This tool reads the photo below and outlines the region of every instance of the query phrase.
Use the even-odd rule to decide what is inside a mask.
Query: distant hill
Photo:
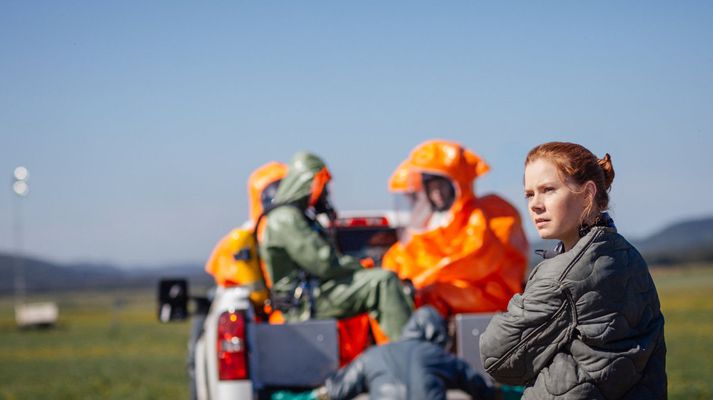
[[[203,271],[203,266],[198,264],[174,265],[160,267],[125,270],[110,265],[90,264],[82,264],[64,265],[29,257],[23,257],[20,267],[24,270],[25,283],[28,293],[50,291],[55,291],[131,287],[155,287],[159,279],[163,277],[185,277],[193,287],[208,287],[212,282],[212,277]],[[15,269],[16,260],[14,256],[0,253],[0,294],[14,293]]]
[[[650,264],[665,265],[692,262],[713,262],[713,217],[684,221],[669,226],[643,240],[634,243]]]

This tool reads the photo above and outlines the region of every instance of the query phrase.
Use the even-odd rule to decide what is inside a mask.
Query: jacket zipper
[[[602,230],[597,230],[588,241],[583,248],[568,265],[557,280],[561,282],[564,278],[570,271],[577,262],[582,258],[586,251],[591,245],[596,238],[602,233]]]
[[[577,327],[578,323],[578,314],[576,308],[576,306],[571,293],[568,288],[564,287],[562,289],[564,292],[571,307],[572,315],[572,317],[573,329]]]
[[[560,276],[558,280],[561,283],[577,262],[582,258],[586,251],[591,245],[594,241],[603,231],[598,229],[592,236],[586,244],[580,253],[573,259]],[[578,314],[576,309],[576,305],[573,298],[572,294],[568,288],[564,287],[562,289],[569,302],[571,306],[572,314],[572,329],[576,329],[578,322]]]
[[[543,330],[562,313],[567,306],[567,302],[571,305],[572,313],[572,322],[576,328],[576,326],[578,319],[576,308],[572,295],[567,288],[562,288],[566,298],[562,305],[558,309],[548,321],[539,326],[531,332],[519,343],[506,352],[500,359],[489,368],[486,369],[487,373],[499,367],[508,357],[521,348],[535,335],[539,333]],[[588,241],[583,248],[568,265],[560,276],[558,280],[561,283],[564,278],[578,261],[581,259],[586,251],[597,237],[601,234],[602,230],[597,230]]]

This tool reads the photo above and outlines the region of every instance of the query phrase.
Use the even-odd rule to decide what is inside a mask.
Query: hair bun
[[[604,179],[605,187],[607,191],[609,190],[613,181],[615,175],[610,155],[607,152],[604,157],[597,161],[602,170],[604,174]]]

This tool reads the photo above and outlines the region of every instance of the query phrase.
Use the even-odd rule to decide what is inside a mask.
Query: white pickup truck
[[[339,368],[338,330],[335,320],[318,320],[278,325],[259,322],[249,299],[250,289],[243,287],[218,287],[209,297],[190,297],[185,280],[166,280],[161,282],[159,297],[159,318],[164,322],[185,319],[189,316],[187,303],[190,298],[196,303],[192,314],[193,328],[189,344],[188,367],[191,399],[216,400],[269,399],[273,390],[290,389],[305,389],[320,385],[328,375]],[[371,257],[378,266],[383,255],[390,246],[398,240],[399,218],[396,214],[385,212],[344,212],[334,224],[336,245],[342,253],[360,258]],[[490,319],[490,315],[457,315],[454,321],[457,353],[479,371],[483,372],[478,353],[478,338]],[[449,398],[465,398],[458,394],[449,392]]]

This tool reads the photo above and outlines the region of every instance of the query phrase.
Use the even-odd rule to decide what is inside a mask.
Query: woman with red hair
[[[495,316],[480,340],[481,357],[486,370],[501,383],[530,386],[524,392],[523,399],[665,399],[667,395],[665,360],[664,322],[655,286],[645,261],[636,249],[620,235],[607,213],[610,189],[614,176],[610,155],[599,159],[583,146],[574,143],[552,142],[535,147],[528,153],[525,163],[524,189],[531,219],[542,239],[555,239],[560,241],[556,251],[539,264],[531,274],[523,293],[512,296],[506,313]]]

